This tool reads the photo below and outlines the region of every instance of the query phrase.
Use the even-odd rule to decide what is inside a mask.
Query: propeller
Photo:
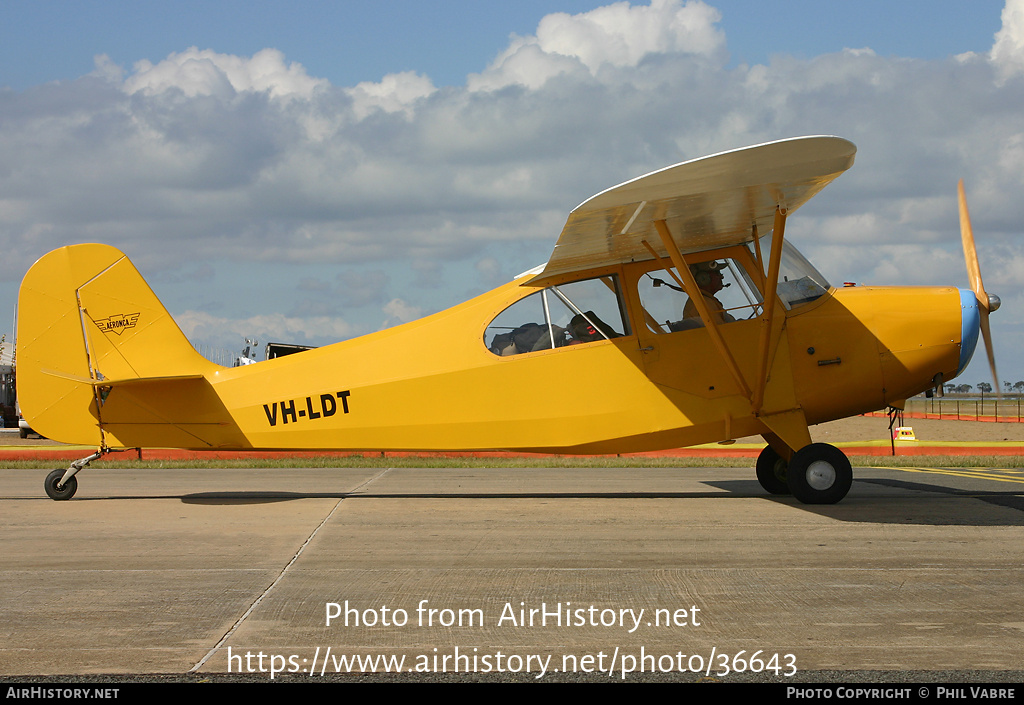
[[[989,323],[989,314],[998,309],[1001,303],[999,297],[993,294],[989,294],[985,291],[979,265],[962,178],[958,184],[958,193],[960,226],[966,266],[971,287],[978,301],[980,317],[980,326],[997,395],[1001,396],[1001,391],[999,379],[997,374]]]

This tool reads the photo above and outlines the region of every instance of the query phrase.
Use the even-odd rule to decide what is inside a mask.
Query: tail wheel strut
[[[78,484],[75,475],[86,467],[93,461],[112,451],[106,447],[102,447],[87,457],[72,462],[67,469],[56,469],[48,474],[44,483],[45,492],[51,499],[59,501],[71,499],[76,493]]]

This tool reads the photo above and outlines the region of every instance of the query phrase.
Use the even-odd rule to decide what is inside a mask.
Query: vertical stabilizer
[[[112,436],[111,424],[167,422],[159,418],[146,419],[139,408],[130,417],[122,411],[112,420],[117,404],[105,410],[110,385],[157,377],[192,376],[200,384],[202,375],[215,366],[197,353],[127,257],[115,248],[97,243],[63,247],[40,258],[25,275],[19,294],[19,315],[16,352],[18,396],[23,415],[38,433],[60,441],[100,446],[137,445]]]

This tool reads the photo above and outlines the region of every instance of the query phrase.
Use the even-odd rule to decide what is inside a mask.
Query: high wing
[[[591,197],[572,211],[540,278],[601,266],[652,259],[651,251],[642,243],[646,241],[660,257],[670,255],[654,231],[654,221],[665,220],[679,250],[685,254],[750,241],[756,233],[770,233],[778,206],[792,213],[853,164],[856,148],[850,141],[834,136],[812,136],[783,140],[726,152],[677,164],[625,182]]]

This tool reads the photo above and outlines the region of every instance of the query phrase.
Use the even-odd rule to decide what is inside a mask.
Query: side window
[[[552,286],[537,292],[515,303],[498,315],[484,331],[484,344],[496,355],[507,356],[610,339],[629,333],[617,277],[610,275],[601,277]]]
[[[719,325],[758,316],[761,312],[761,295],[742,266],[731,258],[698,263],[690,267],[699,288],[697,295],[701,296],[712,317]],[[678,277],[674,269],[652,271],[643,275],[637,284],[646,325],[652,331],[659,334],[676,332],[704,326],[697,306],[682,285],[682,277]]]

